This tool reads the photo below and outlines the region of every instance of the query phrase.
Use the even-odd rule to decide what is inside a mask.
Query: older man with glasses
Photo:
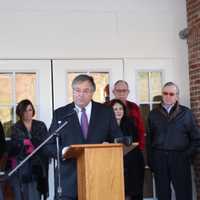
[[[155,176],[156,189],[157,193],[158,200],[171,200],[171,186],[172,184],[175,192],[176,200],[192,200],[191,164],[190,160],[193,155],[200,150],[200,133],[191,110],[188,108],[179,104],[179,88],[175,83],[171,82],[167,82],[162,89],[162,101],[159,107],[152,110],[149,115],[148,150],[149,154],[148,158],[150,166]]]

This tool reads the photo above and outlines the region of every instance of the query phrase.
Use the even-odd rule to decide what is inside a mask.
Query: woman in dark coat
[[[46,126],[43,122],[33,119],[33,117],[35,114],[35,110],[32,103],[27,99],[20,101],[17,106],[16,111],[17,116],[19,117],[19,121],[14,124],[11,131],[12,149],[14,151],[14,155],[15,160],[13,160],[13,165],[18,164],[23,160],[30,154],[31,154],[34,149],[42,143],[47,135],[47,130]],[[39,151],[31,158],[19,169],[14,177],[14,187],[19,186],[17,191],[15,187],[15,199],[37,200],[41,199],[41,195],[43,195],[45,200],[48,195],[48,159],[43,156],[42,151]]]
[[[110,103],[114,111],[117,122],[121,129],[123,133],[124,138],[124,142],[129,144],[137,140],[137,130],[132,119],[133,118],[128,117],[127,113],[126,112],[126,108],[122,101],[121,101],[117,99],[113,99]],[[130,199],[131,200],[135,199],[133,197],[135,192],[133,189],[137,184],[136,179],[137,181],[136,175],[134,172],[135,154],[134,156],[132,155],[136,153],[133,151],[137,151],[137,149],[133,149],[133,150],[127,153],[124,157],[124,169],[125,187],[125,191],[126,199],[128,200]]]

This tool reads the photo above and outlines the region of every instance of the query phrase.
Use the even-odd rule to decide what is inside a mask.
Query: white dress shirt
[[[92,103],[90,100],[89,104],[85,107],[86,116],[87,114],[88,123],[89,125],[91,114],[92,107]],[[77,113],[79,121],[80,125],[81,123],[81,114],[82,116],[81,108],[76,105],[74,106],[77,108],[78,112]]]

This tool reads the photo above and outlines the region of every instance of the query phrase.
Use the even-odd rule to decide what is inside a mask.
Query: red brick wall
[[[190,89],[191,107],[197,119],[199,126],[200,124],[200,0],[186,0],[187,4],[187,9],[188,29],[189,33],[188,36],[188,40],[189,62],[189,67],[190,85]],[[194,163],[195,177],[197,193],[197,200],[200,200],[200,155],[197,155],[194,159]]]

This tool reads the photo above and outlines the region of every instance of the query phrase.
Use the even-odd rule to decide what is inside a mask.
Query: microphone
[[[58,120],[58,124],[60,125],[62,123],[62,119],[63,120],[70,117],[76,113],[78,114],[79,110],[75,107],[74,107],[72,112],[69,113],[65,115],[61,118],[61,120]]]

